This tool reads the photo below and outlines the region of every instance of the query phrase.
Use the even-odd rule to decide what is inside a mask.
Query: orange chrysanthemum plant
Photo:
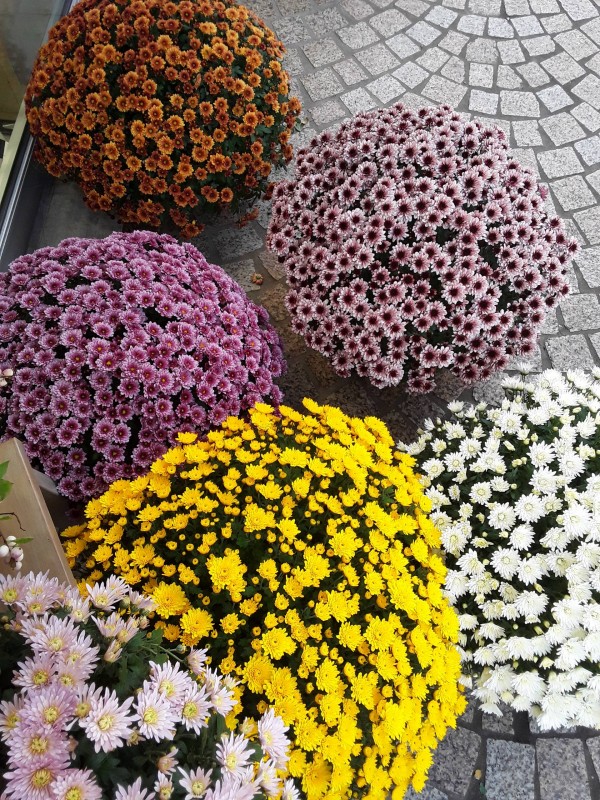
[[[107,212],[124,224],[175,229],[184,237],[197,236],[207,215],[228,207],[237,213],[268,190],[270,171],[292,159],[290,136],[297,124],[300,101],[288,95],[288,75],[282,67],[283,45],[254,13],[230,0],[83,0],[51,29],[47,43],[40,50],[26,93],[27,118],[37,139],[36,156],[52,175],[78,183],[90,208]]]

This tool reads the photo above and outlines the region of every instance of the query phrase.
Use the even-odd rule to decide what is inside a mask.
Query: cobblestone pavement
[[[288,48],[287,67],[293,77],[293,90],[302,97],[307,125],[295,138],[296,147],[308,142],[314,133],[336,125],[356,112],[401,101],[413,107],[448,102],[463,111],[496,123],[506,131],[516,154],[550,186],[554,207],[583,246],[571,274],[572,293],[548,319],[532,368],[589,368],[600,361],[600,205],[600,0],[507,0],[442,0],[441,4],[417,0],[250,0],[250,4],[280,36]],[[438,748],[429,783],[422,795],[407,794],[408,800],[476,800],[600,800],[600,735],[582,729],[539,735],[523,714],[490,717],[472,708]],[[352,414],[376,414],[385,419],[394,435],[409,441],[423,418],[441,413],[449,400],[467,393],[446,377],[434,395],[418,398],[407,396],[402,388],[377,390],[357,379],[343,380],[334,375],[325,360],[291,332],[283,301],[285,290],[281,269],[263,247],[269,207],[263,202],[258,219],[242,229],[225,222],[208,228],[196,243],[209,259],[223,266],[259,302],[266,306],[283,339],[290,370],[281,382],[287,403],[298,406],[303,396],[339,405]],[[110,219],[86,211],[75,188],[57,184],[39,223],[33,247],[56,243],[68,235],[105,236],[114,228]],[[498,398],[498,378],[473,388],[475,398]],[[262,275],[262,285],[252,281]]]

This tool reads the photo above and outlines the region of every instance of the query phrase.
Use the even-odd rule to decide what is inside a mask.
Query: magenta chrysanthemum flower
[[[506,365],[512,357],[532,351],[546,312],[568,292],[565,267],[578,245],[567,237],[559,218],[549,218],[544,205],[544,193],[529,170],[512,158],[503,131],[463,117],[447,106],[415,111],[400,105],[363,113],[343,124],[335,134],[323,132],[298,154],[295,179],[280,183],[275,191],[267,244],[285,266],[289,289],[286,300],[294,331],[330,360],[336,372],[345,377],[355,371],[378,387],[394,385],[406,378],[410,392],[430,392],[438,369],[449,368],[464,384],[485,378]],[[468,329],[461,323],[465,318],[476,319],[477,325]]]
[[[280,342],[265,310],[248,300],[243,290],[220,268],[209,264],[193,245],[181,245],[169,236],[145,232],[112,235],[103,240],[67,239],[55,248],[44,248],[14,261],[8,272],[0,276],[0,364],[15,371],[9,387],[0,387],[0,428],[4,437],[16,436],[23,440],[32,463],[51,477],[65,496],[77,501],[102,493],[113,480],[139,475],[174,442],[177,431],[205,432],[229,416],[242,413],[259,401],[277,404],[282,396],[272,380],[283,372],[284,362]]]

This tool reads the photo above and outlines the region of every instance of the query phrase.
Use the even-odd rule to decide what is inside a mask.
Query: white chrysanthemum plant
[[[500,714],[501,703],[534,716],[542,732],[577,725],[600,728],[600,369],[591,373],[546,371],[536,378],[510,377],[503,382],[505,397],[501,406],[450,404],[455,420],[428,421],[417,442],[404,448],[416,458],[433,506],[432,520],[440,527],[448,572],[445,590],[459,612],[461,652],[466,683],[471,684],[484,712]]]

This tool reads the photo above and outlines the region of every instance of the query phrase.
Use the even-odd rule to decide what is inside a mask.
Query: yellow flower
[[[278,573],[277,563],[272,559],[268,559],[268,560],[261,562],[257,570],[259,575],[266,580],[270,580],[275,579]]]
[[[156,604],[156,611],[161,617],[166,618],[173,616],[178,616],[185,612],[189,608],[190,604],[186,594],[182,588],[177,584],[168,584],[161,581],[153,591],[152,596]]]
[[[316,684],[319,689],[328,693],[332,693],[336,692],[341,683],[338,666],[326,657],[315,671],[315,678]]]
[[[268,682],[273,674],[273,666],[269,660],[263,656],[258,654],[254,654],[247,663],[244,669],[244,680],[250,690],[256,693],[262,692]]]
[[[181,432],[177,434],[177,439],[181,444],[185,444],[187,445],[191,444],[197,440],[197,434],[193,433]]]
[[[308,457],[305,452],[292,448],[285,448],[281,453],[279,457],[279,464],[288,465],[296,467],[305,467],[308,463]]]
[[[265,510],[253,503],[247,505],[243,512],[245,523],[245,529],[248,533],[262,530],[276,526],[276,521],[272,512]]]
[[[297,645],[286,632],[284,629],[276,627],[264,633],[260,639],[261,648],[265,655],[276,660],[282,659],[284,655],[292,655],[296,649]]]
[[[384,650],[390,648],[394,642],[396,637],[395,630],[395,626],[386,619],[378,618],[374,618],[369,623],[365,632],[365,638],[373,650]]]
[[[212,581],[213,591],[218,592],[223,589],[227,589],[231,595],[243,592],[246,586],[246,582],[242,576],[248,570],[242,563],[238,551],[230,551],[223,557],[219,557],[211,555],[207,560],[206,565]]]
[[[143,567],[152,561],[155,555],[155,548],[150,544],[146,544],[144,545],[139,545],[133,548],[130,557],[131,561],[138,567]]]
[[[345,622],[340,627],[338,636],[338,640],[341,645],[351,650],[356,650],[360,644],[365,640],[361,630],[361,626],[357,624],[352,624]]]
[[[194,643],[206,637],[214,629],[212,617],[209,612],[204,609],[191,608],[182,615],[180,625],[182,630]]]
[[[242,622],[238,615],[234,613],[232,613],[225,616],[221,619],[220,625],[225,634],[233,634],[240,626]]]
[[[109,559],[112,554],[112,549],[109,545],[103,544],[98,547],[93,553],[93,557],[97,562],[101,563]]]

